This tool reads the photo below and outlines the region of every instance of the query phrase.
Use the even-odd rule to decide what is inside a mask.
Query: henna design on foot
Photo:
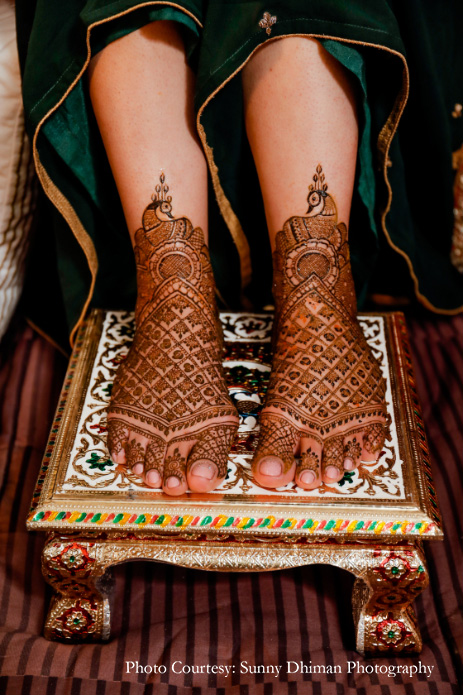
[[[297,439],[297,429],[284,419],[269,415],[261,416],[259,440],[253,459],[254,473],[258,472],[261,466],[262,460],[266,457],[276,457],[282,461],[281,472],[270,474],[272,475],[279,478],[287,473],[294,464]],[[263,475],[269,475],[264,470]]]
[[[132,468],[139,463],[143,463],[145,456],[145,449],[139,441],[133,439],[126,443],[125,447],[127,462],[127,467]]]
[[[299,484],[306,485],[312,485],[320,475],[320,454],[314,451],[310,446],[307,450],[301,453],[297,468],[296,478]]]
[[[352,459],[354,461],[359,458],[361,453],[362,447],[357,441],[355,437],[354,439],[349,441],[344,447],[344,457]]]
[[[343,468],[344,450],[343,441],[341,435],[327,440],[324,444],[322,459],[322,469],[325,474],[329,476],[329,478],[333,479],[344,473]]]
[[[164,465],[164,482],[167,482],[171,478],[175,478],[179,481],[179,485],[183,485],[186,481],[185,472],[185,467],[186,459],[181,454],[178,447],[176,447],[173,453],[166,457]],[[172,484],[167,487],[174,487]]]
[[[211,439],[218,438],[217,446],[222,457],[227,438],[212,428],[226,425],[236,432],[238,421],[237,412],[228,394],[222,365],[223,341],[215,300],[215,285],[207,247],[202,230],[185,217],[175,218],[172,212],[172,199],[163,173],[153,195],[142,216],[142,226],[135,234],[134,250],[137,269],[138,294],[135,314],[136,332],[127,357],[118,369],[114,383],[108,417],[108,444],[117,455],[125,448],[127,458],[135,462],[135,451],[130,432],[139,432],[151,442],[157,441],[156,452],[164,452],[170,442],[189,441],[192,445],[201,440],[201,432],[209,431]],[[151,445],[144,456],[136,448],[136,462],[143,461],[145,470],[162,471],[163,461],[157,461]]]
[[[364,428],[364,449],[368,452],[374,454],[381,450],[383,448],[387,433],[387,429],[382,423],[374,423]]]
[[[217,478],[222,479],[226,477],[227,471],[228,455],[236,434],[236,427],[227,425],[217,425],[211,430],[207,430],[201,435],[189,456],[188,461],[188,470],[192,472],[193,466],[199,461],[206,461],[215,464],[217,471]]]
[[[128,438],[129,432],[128,428],[124,422],[114,419],[111,422],[111,426],[108,431],[108,437],[107,442],[108,446],[108,450],[111,456],[119,454],[124,448],[124,446]]]
[[[346,435],[360,434],[374,423],[382,428],[386,419],[385,384],[379,366],[368,345],[356,319],[356,298],[350,263],[347,228],[344,223],[338,222],[336,204],[328,189],[322,167],[318,165],[308,192],[306,216],[291,216],[277,235],[274,256],[274,290],[276,309],[274,328],[274,354],[272,368],[262,420],[270,416],[279,416],[279,422],[286,422],[291,431],[286,444],[279,443],[280,449],[290,449],[295,443],[295,436],[321,439],[328,450],[322,457],[322,470],[331,464],[341,472],[344,455],[342,440]],[[268,455],[279,456],[273,443],[263,430],[257,454],[262,450]],[[333,453],[336,437],[341,437],[341,444],[336,444],[336,457]],[[367,441],[377,447],[376,434]]]

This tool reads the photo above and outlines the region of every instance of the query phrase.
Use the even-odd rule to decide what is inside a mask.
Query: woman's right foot
[[[135,317],[136,329],[133,343],[126,358],[117,371],[108,413],[108,448],[114,462],[126,466],[153,488],[162,488],[165,493],[177,496],[189,489],[195,492],[207,492],[218,486],[226,476],[228,456],[238,425],[238,415],[229,397],[222,366],[223,348],[215,301],[215,286],[207,248],[202,230],[194,227],[187,218],[174,218],[165,178],[162,174],[150,205],[144,210],[141,228],[136,232],[134,249],[137,267],[138,295]]]

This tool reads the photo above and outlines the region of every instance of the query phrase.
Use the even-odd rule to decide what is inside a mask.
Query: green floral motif
[[[113,383],[111,383],[103,389],[102,390],[103,392],[108,394],[109,398],[111,396],[113,385]]]
[[[86,463],[90,464],[89,469],[98,469],[103,472],[106,470],[106,465],[111,467],[115,464],[109,459],[103,459],[103,457],[99,455],[95,452],[92,452],[89,459],[86,459]]]
[[[352,484],[353,482],[353,477],[355,473],[355,471],[345,471],[344,474],[343,478],[338,482],[339,486],[343,486],[346,482]]]

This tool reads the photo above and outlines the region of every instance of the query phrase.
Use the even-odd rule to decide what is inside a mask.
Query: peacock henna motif
[[[217,426],[227,424],[234,435],[238,420],[236,410],[229,397],[222,366],[223,340],[215,300],[215,285],[207,247],[202,230],[185,217],[174,218],[169,188],[162,173],[151,202],[143,212],[142,225],[135,233],[134,251],[136,260],[138,293],[135,311],[135,336],[127,357],[118,369],[113,387],[108,419],[108,445],[112,454],[125,448],[127,460],[141,455],[131,442],[126,443],[128,433],[133,431],[149,440],[144,472],[150,469],[162,470],[163,458],[168,443],[172,441],[199,441],[202,434]],[[225,444],[234,438],[229,433],[217,446],[220,453],[222,470],[228,455]]]
[[[345,457],[353,456],[354,463],[360,455],[360,444],[351,443],[345,453],[344,437],[371,431],[366,440],[376,449],[380,441],[380,431],[386,433],[385,383],[378,364],[371,351],[356,318],[356,298],[350,263],[347,227],[343,222],[338,222],[336,204],[329,192],[322,166],[318,165],[308,192],[308,207],[305,216],[291,216],[277,235],[274,255],[274,293],[276,308],[274,325],[272,369],[262,416],[262,423],[273,417],[271,431],[263,426],[254,460],[258,463],[263,454],[280,456],[288,469],[291,451],[296,449],[299,438],[314,439],[322,443],[322,471],[331,465],[342,471]]]
[[[320,164],[309,188],[307,216],[289,218],[277,235],[274,256],[274,285],[277,310],[275,325],[275,345],[273,367],[269,384],[266,406],[286,414],[302,429],[325,437],[333,435],[341,428],[345,432],[358,428],[359,423],[385,416],[385,384],[378,365],[367,344],[356,319],[356,300],[350,264],[346,225],[338,223],[335,203],[329,192]]]

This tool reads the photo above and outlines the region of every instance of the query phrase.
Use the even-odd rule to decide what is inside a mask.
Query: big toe
[[[254,457],[252,469],[256,482],[263,487],[276,488],[284,486],[293,480],[296,470],[295,453],[298,436],[297,431],[292,425],[281,418],[266,415],[262,417],[258,445]]]
[[[237,430],[236,424],[212,426],[200,435],[188,458],[187,471],[187,479],[189,488],[195,492],[208,492],[217,487],[226,478],[229,453]]]

